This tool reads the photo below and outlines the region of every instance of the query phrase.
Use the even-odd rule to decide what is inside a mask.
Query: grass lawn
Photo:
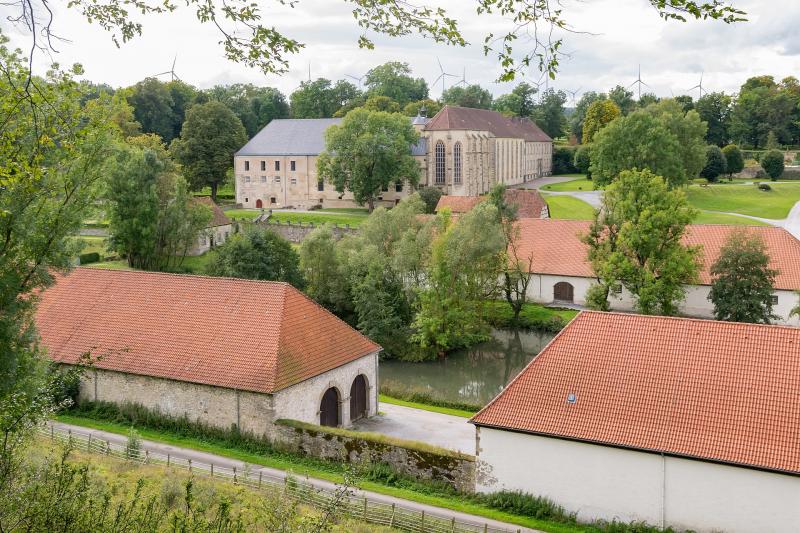
[[[199,256],[187,256],[182,263],[181,268],[186,269],[188,273],[203,274],[206,266],[212,258],[213,251]],[[126,260],[118,260],[114,261],[106,261],[94,263],[85,266],[88,268],[93,268],[113,270],[136,270],[129,267]]]
[[[583,177],[583,175],[579,175],[580,177],[573,180],[542,186],[541,191],[554,191],[558,192],[565,191],[589,191],[594,190],[594,182]]]
[[[379,394],[379,401],[384,403],[402,406],[459,417],[470,418],[477,412],[467,410],[444,407],[437,406],[428,404],[404,400],[385,395],[386,394]]]
[[[546,201],[549,207],[551,218],[558,219],[585,220],[592,220],[594,217],[594,208],[584,201],[568,196],[560,196],[544,195]]]
[[[313,223],[316,225],[327,223],[335,223],[339,225],[348,225],[354,227],[358,226],[368,217],[366,212],[357,214],[349,213],[327,213],[318,211],[306,213],[307,212],[274,211],[270,219],[283,223],[287,222],[308,224]]]
[[[715,211],[739,213],[763,218],[776,219],[784,219],[793,205],[800,200],[800,184],[786,183],[771,183],[772,191],[761,191],[754,185],[729,184],[711,185],[707,187],[689,186],[686,190],[689,203],[699,209]]]
[[[87,268],[93,268],[113,270],[134,270],[129,267],[126,260],[118,260],[114,261],[108,261],[93,263],[85,266]]]
[[[571,309],[545,306],[537,303],[525,303],[519,317],[519,323],[513,324],[513,313],[509,304],[505,301],[485,301],[489,322],[496,327],[520,327],[532,329],[558,330],[562,327],[554,328],[553,323],[564,325],[577,315],[578,311]]]
[[[305,475],[338,483],[342,481],[342,472],[332,462],[330,469],[313,465],[311,461],[294,460],[290,455],[263,455],[223,446],[210,441],[180,436],[163,431],[157,431],[137,426],[137,431],[143,439],[161,442],[171,445],[203,451],[235,459],[251,464],[271,467],[291,472],[299,477]],[[462,512],[554,533],[574,533],[585,531],[585,527],[579,525],[565,524],[515,515],[465,500],[457,495],[446,495],[434,493],[425,493],[405,488],[394,487],[375,482],[360,480],[357,484],[361,489]],[[128,425],[102,421],[66,414],[59,414],[55,418],[62,422],[115,433],[127,436],[130,429]]]
[[[227,216],[232,219],[241,219],[252,220],[261,214],[262,209],[229,209],[224,211]]]
[[[369,212],[367,208],[326,208],[318,211],[324,213],[350,214],[368,216]]]
[[[737,225],[768,226],[769,224],[753,219],[720,213],[704,212],[700,212],[693,222],[697,224],[714,224]]]
[[[93,236],[81,236],[77,238],[83,242],[84,246],[81,251],[80,254],[94,253],[94,252],[98,253],[102,256],[108,254],[107,245],[107,237]]]

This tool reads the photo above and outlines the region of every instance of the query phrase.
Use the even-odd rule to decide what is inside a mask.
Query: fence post
[[[237,482],[237,470],[235,466],[233,468],[233,481],[235,485]]]
[[[395,503],[392,503],[392,512],[391,514],[389,527],[391,528],[394,526],[395,512]]]
[[[68,446],[72,447],[72,433],[71,429],[68,429]]]
[[[426,511],[422,510],[421,515],[421,531],[425,531],[425,512]]]
[[[451,523],[451,533],[455,533],[455,525],[456,521],[455,517],[453,517]]]
[[[191,459],[188,459],[188,469],[191,474],[192,471],[192,463]]]
[[[366,496],[364,498],[364,502],[363,519],[366,523],[367,519],[367,515],[368,501]]]
[[[54,440],[54,425],[51,424],[50,429],[51,427],[51,440]]]
[[[262,473],[260,470],[259,472],[258,487],[261,488],[262,480]]]
[[[106,448],[105,452],[107,456],[108,455],[110,454],[110,441],[108,440],[106,440]]]
[[[144,460],[145,464],[149,464],[149,450],[146,449],[145,452],[145,456]]]
[[[214,466],[212,462],[210,465],[210,475],[213,479],[214,473]]]
[[[91,450],[91,444],[92,434],[90,433],[88,437],[87,444],[87,452],[90,452]]]
[[[485,523],[484,528],[484,533],[488,533],[488,523]]]
[[[167,465],[169,468],[170,464],[170,455],[168,452],[167,457]]]

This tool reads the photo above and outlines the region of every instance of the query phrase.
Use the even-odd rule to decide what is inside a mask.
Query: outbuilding
[[[81,364],[81,356],[88,353],[95,362],[88,368],[81,383],[79,400],[138,403],[171,416],[182,417],[223,428],[234,426],[257,435],[269,435],[274,421],[282,418],[329,426],[348,426],[355,419],[378,413],[377,365],[380,347],[287,283],[143,272],[79,268],[60,278],[41,295],[35,320],[43,345],[52,361],[67,365]]]
[[[490,403],[470,421],[476,426],[479,469],[478,491],[517,490],[549,498],[584,520],[643,521],[653,525],[704,532],[761,533],[797,531],[800,513],[800,328],[614,313],[582,312]]]
[[[231,235],[233,231],[232,221],[227,217],[222,209],[210,197],[197,197],[192,200],[211,209],[212,213],[212,217],[207,226],[199,233],[196,243],[187,254],[191,256],[201,255],[213,248],[224,243]]]

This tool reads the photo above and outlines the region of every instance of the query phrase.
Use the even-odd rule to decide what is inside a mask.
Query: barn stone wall
[[[361,437],[357,432],[338,430],[329,430],[325,427],[296,424],[292,421],[279,422],[275,427],[274,439],[293,452],[328,460],[343,461],[355,464],[387,464],[396,472],[421,480],[432,480],[447,483],[462,492],[473,492],[475,488],[475,457],[453,452],[439,452],[409,443],[407,447],[399,443]]]
[[[258,225],[261,227],[266,228],[276,233],[287,240],[294,243],[300,243],[311,232],[319,226],[312,223],[308,224],[296,224],[272,222],[259,222]],[[351,226],[345,226],[333,225],[332,229],[334,237],[338,239],[346,235],[355,234],[359,231]]]

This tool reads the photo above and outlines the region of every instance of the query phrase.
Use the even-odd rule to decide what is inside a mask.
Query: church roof
[[[55,284],[42,292],[35,319],[42,345],[51,359],[58,363],[77,364],[84,353],[91,352],[96,368],[126,373],[263,393],[275,392],[380,350],[377,345],[287,283],[147,272],[78,268],[69,274],[57,277]]]
[[[446,130],[465,130],[488,131],[496,137],[505,138],[522,138],[527,141],[544,142],[552,142],[551,138],[538,127],[534,122],[527,118],[509,117],[495,111],[445,105],[428,123],[425,128],[426,131]]]

